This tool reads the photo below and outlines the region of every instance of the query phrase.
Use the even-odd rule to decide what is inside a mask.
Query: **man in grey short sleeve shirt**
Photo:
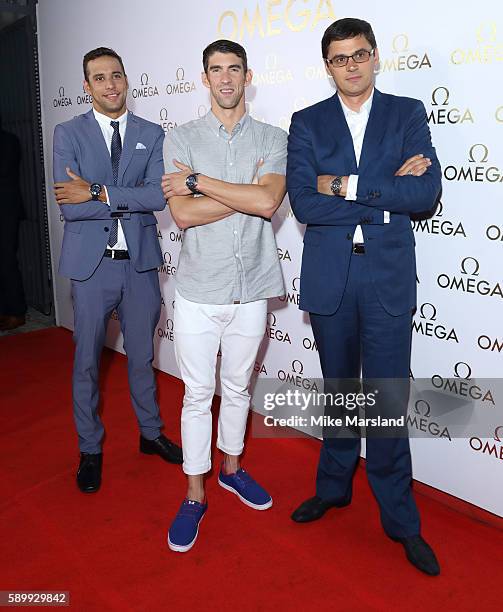
[[[287,135],[282,129],[254,120],[246,113],[244,90],[252,80],[244,47],[231,41],[219,40],[209,45],[203,52],[203,83],[210,91],[211,109],[206,116],[168,132],[164,145],[165,171],[161,185],[175,221],[185,232],[177,270],[174,324],[176,357],[185,386],[182,416],[183,469],[189,479],[187,494],[169,530],[168,545],[173,550],[184,553],[192,547],[197,537],[199,524],[207,509],[203,478],[211,468],[211,404],[215,389],[217,353],[220,347],[222,355],[220,373],[222,392],[217,443],[224,456],[218,479],[218,483],[252,509],[264,510],[272,506],[272,497],[240,465],[250,399],[248,387],[257,352],[265,332],[268,298],[284,295],[284,285],[271,220],[285,194]]]

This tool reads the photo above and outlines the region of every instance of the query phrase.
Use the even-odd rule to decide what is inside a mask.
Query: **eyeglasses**
[[[331,59],[325,59],[326,63],[335,67],[345,67],[348,63],[349,59],[351,59],[356,63],[364,63],[369,61],[371,55],[375,55],[375,48],[371,50],[361,49],[357,51],[353,54],[349,56],[343,55],[339,55]]]

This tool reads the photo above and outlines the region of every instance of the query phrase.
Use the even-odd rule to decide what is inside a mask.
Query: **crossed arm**
[[[194,197],[185,184],[186,178],[194,172],[190,167],[173,159],[173,163],[180,171],[162,175],[161,186],[165,197],[169,202],[170,211],[177,225],[182,229],[194,226],[212,223],[230,216],[238,212],[270,219],[280,205],[286,192],[285,177],[279,174],[269,173],[259,178],[258,173],[263,161],[259,161],[251,184],[237,184],[220,180],[201,174],[197,178],[197,189],[205,195]]]
[[[418,105],[409,123],[404,150],[405,163],[395,171],[394,176],[385,176],[376,168],[370,173],[359,176],[356,201],[346,201],[348,182],[348,176],[342,176],[342,187],[339,196],[334,196],[329,186],[336,175],[318,175],[316,158],[312,145],[310,133],[301,116],[293,114],[288,146],[288,159],[287,182],[292,208],[298,220],[302,223],[328,225],[353,225],[363,223],[383,224],[384,211],[396,212],[405,214],[429,209],[434,205],[440,186],[440,167],[432,146],[424,108]],[[379,191],[379,199],[373,199],[375,191]],[[432,157],[423,156],[423,152]]]
[[[55,130],[54,137],[53,156],[54,190],[55,198],[66,221],[75,221],[97,219],[110,219],[117,216],[121,217],[123,213],[162,211],[166,204],[159,186],[163,166],[162,153],[162,141],[164,137],[162,130],[154,142],[151,153],[146,166],[142,184],[134,187],[112,186],[107,186],[107,193],[104,188],[96,202],[90,198],[90,182],[81,176],[85,171],[81,169],[71,137],[63,126],[58,125]]]

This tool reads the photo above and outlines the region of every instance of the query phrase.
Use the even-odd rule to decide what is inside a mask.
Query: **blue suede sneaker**
[[[182,504],[168,532],[168,545],[171,550],[178,552],[186,552],[191,549],[197,539],[198,533],[199,525],[207,509],[207,503],[203,504],[193,500],[185,499]]]
[[[232,474],[226,475],[221,468],[218,479],[218,482],[221,487],[236,494],[243,503],[257,510],[265,510],[271,507],[273,502],[271,497],[245,470],[241,468],[236,472]]]

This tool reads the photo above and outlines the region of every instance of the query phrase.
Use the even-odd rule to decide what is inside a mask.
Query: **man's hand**
[[[428,168],[431,164],[431,160],[427,158],[422,154],[418,154],[406,160],[402,166],[396,171],[395,176],[406,176],[404,175],[420,176],[426,172]]]
[[[189,167],[174,159],[173,158],[173,163],[180,171],[162,175],[161,185],[164,196],[166,200],[174,196],[179,196],[192,195],[192,192],[187,187],[185,183],[188,176],[193,173],[193,170]]]
[[[319,175],[317,178],[317,191],[323,194],[332,196],[336,195],[332,191],[330,187],[331,183],[338,175]],[[347,194],[348,176],[342,176],[342,185],[339,194],[340,197],[345,197]]]
[[[89,189],[91,185],[74,173],[67,166],[66,171],[68,175],[72,180],[65,182],[58,182],[54,184],[54,191],[56,200],[59,205],[66,204],[78,204],[89,201],[91,197]]]

